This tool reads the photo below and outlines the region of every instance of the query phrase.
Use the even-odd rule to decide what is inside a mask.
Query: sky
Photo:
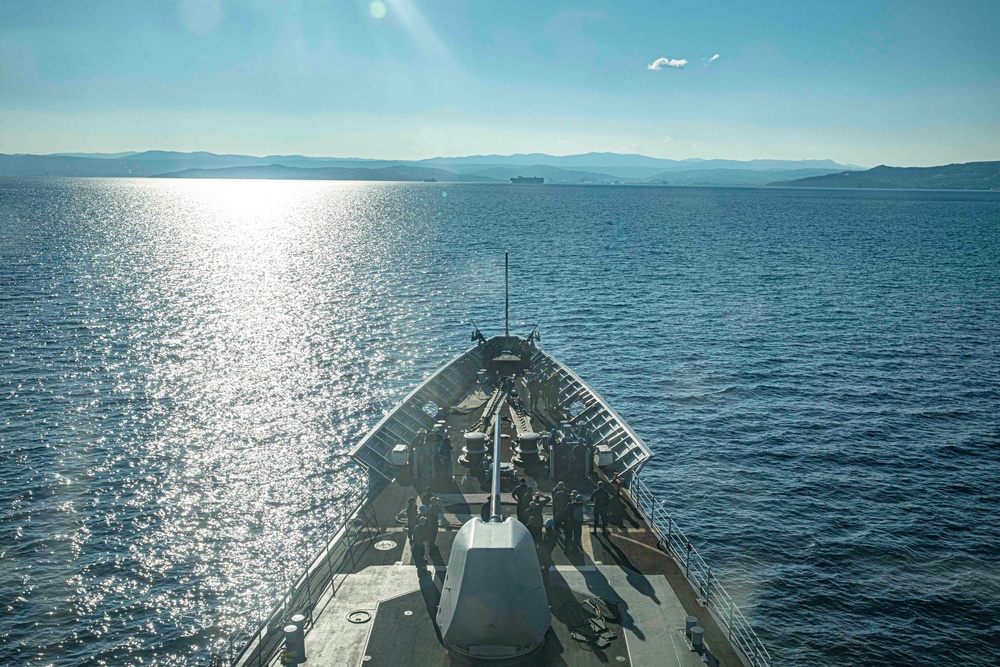
[[[0,0],[0,153],[111,152],[157,149],[262,155],[277,154],[404,159],[477,154],[623,152],[666,158],[832,159],[845,164],[917,166],[1000,159],[1000,2],[775,1],[763,3],[624,2],[348,0],[153,0],[138,2]]]

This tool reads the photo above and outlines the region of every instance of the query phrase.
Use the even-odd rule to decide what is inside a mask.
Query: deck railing
[[[360,533],[366,529],[378,531],[367,493],[348,514],[346,519],[333,538],[318,546],[316,554],[303,574],[285,588],[286,592],[277,604],[263,615],[255,614],[228,637],[224,645],[211,655],[208,662],[209,667],[230,667],[238,665],[245,667],[264,667],[270,663],[281,649],[284,639],[282,628],[293,614],[300,613],[306,617],[305,630],[313,625],[312,611],[331,584],[332,595],[336,595],[336,577],[355,565],[360,551],[368,548],[371,540],[363,540]],[[329,526],[324,535],[330,535]]]
[[[628,487],[632,497],[652,528],[657,533],[661,546],[677,563],[706,606],[714,616],[716,621],[728,636],[730,643],[740,651],[752,667],[773,667],[773,661],[762,641],[709,566],[673,520],[662,504],[637,476],[633,476]]]

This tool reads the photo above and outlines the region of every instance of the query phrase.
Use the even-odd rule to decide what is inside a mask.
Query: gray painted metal
[[[442,588],[437,618],[444,643],[449,651],[470,659],[513,658],[531,653],[541,645],[551,624],[551,616],[534,543],[530,534],[523,524],[509,517],[502,522],[484,522],[478,516],[468,521],[456,534]]]
[[[492,479],[490,505],[491,509],[490,522],[501,522],[501,467],[499,463],[501,460],[502,443],[501,434],[502,421],[499,416],[505,405],[505,401],[502,401],[498,410],[495,424]]]
[[[388,458],[393,446],[400,443],[410,443],[421,427],[430,431],[435,418],[422,409],[429,403],[442,407],[454,406],[471,393],[477,385],[477,373],[483,366],[481,347],[476,346],[460,354],[421,383],[378,423],[351,452],[351,456],[367,470],[375,472],[388,483],[397,473]],[[592,430],[591,445],[608,445],[615,454],[614,469],[605,472],[617,472],[626,480],[635,475],[652,456],[651,450],[616,411],[591,387],[574,372],[553,356],[536,347],[532,360],[533,368],[544,375],[558,374],[560,384],[560,407],[566,409],[573,405],[582,407],[575,419]]]

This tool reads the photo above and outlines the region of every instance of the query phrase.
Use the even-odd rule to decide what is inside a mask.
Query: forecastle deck
[[[479,421],[489,395],[475,375],[480,362],[472,350],[459,357],[411,393],[353,452],[369,472],[370,492],[348,523],[318,556],[263,626],[243,641],[237,640],[219,662],[240,665],[277,665],[283,642],[282,627],[297,613],[306,629],[305,647],[309,665],[451,664],[434,619],[455,532],[469,519],[479,514],[489,488],[482,472],[462,465],[461,435]],[[560,363],[538,351],[535,364],[559,379],[558,401],[524,401],[536,431],[554,428],[566,417],[569,404],[577,403],[576,419],[589,424],[594,440],[614,443],[616,467],[595,468],[589,478],[576,481],[577,490],[589,498],[593,485],[616,468],[627,474],[609,531],[591,532],[589,507],[580,550],[569,546],[564,535],[539,552],[540,562],[547,567],[547,593],[553,622],[543,649],[525,665],[633,664],[638,665],[769,665],[771,660],[745,620],[694,551],[687,550],[686,539],[663,512],[633,474],[650,451],[593,391]],[[409,468],[392,467],[387,456],[393,442],[407,442],[442,415],[455,446],[452,461],[453,475],[412,481]],[[417,497],[428,485],[444,506],[435,548],[428,551],[426,570],[417,567],[405,532],[405,509],[408,498]],[[516,470],[534,489],[550,495],[554,484],[547,465],[534,465]],[[705,649],[696,650],[687,631],[689,615],[703,628]],[[503,425],[506,435],[502,461],[510,461],[517,419]],[[515,505],[509,493],[502,494],[504,514],[514,516]],[[419,409],[429,403],[436,404],[436,414]],[[459,367],[462,373],[444,373]],[[548,505],[544,517],[553,516]]]

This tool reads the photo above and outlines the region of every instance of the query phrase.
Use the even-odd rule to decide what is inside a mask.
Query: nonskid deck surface
[[[402,474],[372,500],[380,531],[363,529],[346,574],[338,576],[313,613],[314,625],[305,638],[309,666],[355,666],[380,664],[451,665],[436,626],[437,603],[456,531],[470,518],[478,515],[489,490],[482,475],[461,466],[461,445],[454,451],[453,478],[414,481]],[[705,640],[720,665],[737,667],[741,662],[706,609],[701,605],[676,562],[657,549],[657,542],[636,509],[625,503],[608,532],[592,532],[589,512],[580,549],[571,548],[563,538],[539,558],[551,557],[547,588],[553,623],[543,650],[524,665],[651,665],[697,667],[706,664],[690,646],[684,632],[686,615],[694,615],[705,630]],[[434,548],[427,552],[428,568],[421,573],[415,565],[402,518],[408,497],[418,497],[427,485],[446,507]],[[623,614],[619,624],[608,623],[601,642],[588,620],[594,612],[582,603],[595,597],[617,604]],[[450,411],[445,420],[453,441],[474,424],[483,410],[479,409]],[[554,485],[544,466],[518,470],[518,476],[527,478],[532,489],[550,493]],[[531,414],[534,423],[546,429],[558,422],[558,416],[539,407]],[[589,498],[597,476],[578,482],[577,490]],[[507,493],[502,495],[504,515],[515,515],[514,501]],[[510,460],[511,452],[505,447],[502,460]],[[548,505],[545,518],[552,516]]]

